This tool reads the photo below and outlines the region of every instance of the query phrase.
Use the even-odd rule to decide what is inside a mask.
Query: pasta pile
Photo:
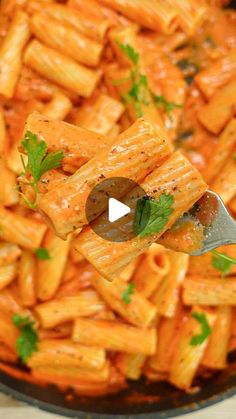
[[[166,381],[187,392],[192,391],[202,374],[222,370],[228,367],[228,353],[236,348],[236,245],[225,246],[199,257],[188,256],[202,240],[202,229],[188,220],[182,223],[176,221],[195,204],[208,187],[220,195],[232,214],[236,218],[236,14],[224,0],[85,0],[2,0],[0,8],[0,165],[1,171],[0,206],[0,368],[10,373],[23,364],[32,380],[73,388],[78,395],[101,396],[125,389],[130,380],[137,380],[142,376],[151,381]],[[136,237],[126,242],[116,243],[104,240],[87,224],[85,205],[90,191],[100,180],[110,177],[126,177],[138,183],[155,199],[162,211],[159,229]],[[106,204],[102,199],[94,206],[93,223],[103,226]],[[136,197],[136,190],[126,190],[120,183],[116,189],[127,205]],[[128,231],[129,218],[122,229]]]

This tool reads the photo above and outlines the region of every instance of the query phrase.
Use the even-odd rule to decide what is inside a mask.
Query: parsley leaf
[[[183,105],[181,104],[175,104],[177,103],[167,101],[163,96],[154,94],[153,95],[154,102],[155,102],[157,107],[162,107],[166,113],[168,113],[172,111],[177,108],[183,108]]]
[[[131,45],[127,44],[123,44],[118,42],[117,44],[122,51],[133,63],[133,64],[137,65],[139,61],[139,53],[135,51],[135,50]]]
[[[27,165],[25,162],[23,157],[21,156],[24,171],[22,175],[25,179],[32,178],[32,180],[28,181],[27,184],[32,186],[34,190],[35,194],[35,198],[34,202],[30,202],[22,193],[27,204],[31,208],[36,208],[37,204],[38,188],[38,182],[43,174],[49,170],[57,168],[61,166],[61,160],[63,159],[64,155],[63,151],[48,152],[46,142],[38,139],[37,135],[29,131],[27,131],[23,140],[22,141],[22,145],[23,149],[27,154],[28,158]]]
[[[20,331],[20,335],[17,340],[16,343],[16,350],[22,362],[26,362],[26,361],[33,353],[34,352],[38,350],[38,343],[39,341],[37,333],[34,327],[34,323],[31,319],[27,317],[23,317],[19,315],[15,314],[12,319],[14,324]]]
[[[210,252],[214,255],[212,259],[212,265],[213,267],[221,272],[222,276],[226,276],[230,271],[233,266],[236,265],[236,259],[232,258],[226,254],[225,253],[221,253],[215,250],[213,250]]]
[[[51,259],[51,257],[47,249],[45,248],[37,248],[35,251],[35,253],[38,258],[39,259],[43,260],[47,260]]]
[[[122,96],[123,101],[127,104],[133,103],[136,113],[137,117],[143,116],[142,105],[149,105],[152,98],[157,107],[162,106],[165,112],[169,113],[176,108],[182,108],[182,105],[167,101],[163,96],[159,96],[150,91],[147,76],[140,73],[139,64],[139,55],[130,44],[125,44],[117,43],[117,44],[124,54],[130,59],[134,66],[131,68],[129,76],[122,79],[114,80],[112,85],[117,86],[124,83],[131,81],[131,88],[127,93]]]
[[[171,214],[174,210],[172,206],[174,203],[174,199],[173,195],[167,194],[161,194],[158,200],[142,198],[138,200],[136,207],[134,219],[134,223],[133,228],[135,233],[141,237],[147,236],[153,233],[157,233],[161,232],[167,223]]]
[[[206,314],[204,313],[193,312],[192,315],[193,318],[201,324],[201,334],[194,335],[189,343],[193,346],[201,345],[210,335],[212,331],[212,330],[208,323],[206,316]]]
[[[131,300],[131,297],[132,295],[135,291],[135,284],[131,282],[130,282],[127,287],[125,291],[124,291],[122,295],[122,299],[125,304],[130,304]]]

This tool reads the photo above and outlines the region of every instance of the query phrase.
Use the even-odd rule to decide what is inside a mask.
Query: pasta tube
[[[5,97],[10,98],[13,96],[17,81],[20,74],[21,67],[22,61],[22,55],[23,49],[28,41],[30,36],[29,21],[27,14],[19,10],[14,16],[10,26],[8,32],[1,45],[0,50],[0,94],[4,95]]]
[[[32,219],[30,219],[6,209],[0,206],[0,239],[4,240],[10,243],[16,244],[26,249],[30,250],[34,250],[40,246],[42,240],[47,228],[44,224],[38,222]]]
[[[116,369],[111,367],[109,376],[106,381],[99,381],[95,382],[94,379],[95,373],[93,373],[93,378],[91,375],[91,371],[89,376],[90,380],[82,380],[81,376],[75,377],[76,372],[78,375],[78,371],[74,369],[74,373],[71,369],[66,375],[66,370],[62,370],[58,371],[57,376],[57,384],[66,387],[75,389],[77,395],[81,394],[82,396],[86,395],[90,397],[93,396],[99,396],[116,393],[118,391],[126,388],[126,384],[124,378]],[[53,369],[48,370],[48,368],[42,369],[36,368],[32,370],[33,377],[41,381],[55,384],[55,373],[58,369],[57,370]],[[96,373],[97,377],[100,375]]]
[[[19,264],[19,272],[18,279],[19,291],[21,302],[23,306],[32,306],[36,303],[35,276],[35,258],[33,254],[29,251],[24,251],[21,256]]]
[[[132,354],[122,353],[117,356],[116,361],[116,366],[125,377],[132,380],[138,380],[142,374],[142,370],[147,358],[148,357],[142,354]]]
[[[202,22],[204,19],[208,10],[208,8],[205,2],[200,3],[196,0],[179,0],[175,1],[170,1],[177,10],[178,21],[182,30],[190,36],[195,34],[197,28],[201,26]]]
[[[17,204],[19,200],[19,195],[16,188],[16,177],[14,173],[9,170],[3,161],[3,158],[0,158],[0,165],[1,179],[0,200],[0,205],[6,206],[7,207],[12,206]]]
[[[53,18],[47,15],[47,24],[45,28],[45,13],[36,13],[31,20],[31,29],[36,38],[48,46],[68,56],[76,61],[85,65],[94,67],[98,65],[99,63],[103,47],[103,45],[85,36],[77,31],[73,28],[67,25],[64,25]]]
[[[76,295],[53,300],[36,306],[35,311],[38,317],[43,328],[53,328],[59,324],[68,322],[73,320],[79,316],[83,316],[88,317],[104,309],[104,303],[98,298],[97,294],[93,291],[85,291],[78,293]]]
[[[197,257],[195,256],[190,258],[189,262],[189,266],[187,274],[190,278],[192,276],[211,277],[221,277],[222,273],[217,269],[213,266],[212,262],[214,258],[213,254],[210,252],[209,252]],[[236,245],[226,245],[218,248],[217,249],[220,253],[224,253],[233,258],[236,258]],[[236,264],[230,268],[230,274],[236,274]]]
[[[157,312],[163,316],[170,317],[174,317],[179,302],[180,296],[180,288],[184,280],[188,267],[189,255],[181,253],[170,252],[170,271],[164,279],[160,286],[154,294],[151,300],[155,305],[157,309]]]
[[[86,14],[75,8],[66,7],[65,5],[54,4],[52,5],[48,5],[43,8],[43,12],[48,15],[57,20],[63,23],[71,26],[79,32],[91,38],[101,42],[104,38],[106,33],[110,25],[109,20],[104,18],[95,18]]]
[[[92,278],[92,284],[108,305],[110,307],[122,317],[127,321],[132,324],[141,327],[147,327],[152,323],[156,316],[156,310],[153,304],[152,304],[141,295],[135,290],[132,294],[129,305],[123,299],[123,295],[129,285],[125,281],[120,278],[118,278],[112,282],[110,282],[103,278],[98,275]]]
[[[45,376],[53,376],[55,382],[55,376],[58,381],[58,378],[65,378],[69,379],[70,383],[70,388],[75,383],[87,382],[96,383],[102,383],[107,381],[109,377],[110,369],[110,364],[107,362],[102,369],[98,370],[90,371],[76,367],[72,366],[68,366],[64,367],[63,365],[56,366],[48,365],[41,367],[37,367],[32,369],[33,376],[38,377],[41,375],[45,374]]]
[[[4,289],[6,287],[15,279],[17,272],[17,266],[15,262],[12,263],[8,265],[5,265],[0,267],[0,290]]]
[[[184,304],[188,305],[192,305],[196,304],[214,306],[232,306],[236,305],[235,292],[236,294],[236,277],[231,277],[226,279],[218,278],[202,278],[197,276],[193,276],[188,278],[184,281],[183,288],[183,298]]]
[[[217,315],[212,334],[211,334],[207,348],[202,361],[202,365],[208,368],[217,369],[224,369],[227,364],[228,346],[231,333],[232,319],[232,307],[223,306],[218,309]]]
[[[231,78],[236,77],[236,52],[234,48],[231,49],[225,57],[225,55],[217,60],[213,62],[213,64],[209,66],[205,69],[201,71],[196,75],[195,80],[197,84],[208,100],[215,94],[218,89],[229,82]]]
[[[43,76],[65,88],[83,97],[90,97],[94,90],[99,79],[99,75],[94,71],[87,68],[77,63],[70,58],[52,49],[45,46],[36,40],[33,40],[26,49],[24,56],[24,62],[33,69]]]
[[[148,249],[148,250],[140,261],[135,273],[133,281],[135,285],[135,289],[142,295],[147,298],[151,297],[153,293],[160,285],[165,275],[167,275],[170,269],[170,262],[169,255],[164,247],[155,243]]]
[[[191,345],[191,339],[196,335],[201,334],[201,325],[196,319],[192,317],[190,313],[180,332],[179,338],[176,347],[171,366],[170,374],[169,378],[171,383],[175,385],[175,386],[184,390],[188,390],[191,386],[192,382],[198,367],[200,364],[204,354],[206,348],[210,338],[206,338],[201,344],[194,346]],[[216,315],[205,310],[199,307],[195,307],[192,312],[200,313],[205,315],[208,323],[212,328],[216,319]]]
[[[235,183],[236,175],[236,161],[233,156],[230,156],[226,162],[223,169],[213,181],[211,184],[211,189],[215,192],[220,195],[225,204],[226,204],[235,196],[236,192],[236,181]]]
[[[111,280],[115,279],[128,263],[141,254],[164,233],[167,229],[171,227],[178,218],[191,207],[203,194],[206,191],[207,187],[200,175],[196,170],[180,152],[176,152],[157,169],[152,172],[140,185],[145,190],[147,195],[151,196],[157,200],[163,192],[173,196],[174,202],[173,206],[174,210],[162,231],[158,233],[154,233],[149,236],[141,238],[137,236],[128,241],[116,243],[105,240],[94,232],[90,226],[86,227],[79,235],[75,242],[75,248],[87,259],[92,263],[103,277]],[[125,234],[130,233],[132,226],[131,212],[125,219],[121,219],[117,222],[119,226],[123,227],[119,229]],[[96,231],[104,235],[107,227],[106,221],[108,216],[102,215],[93,222],[96,227]],[[131,206],[133,199],[137,200],[137,192],[135,189],[128,194],[123,201],[126,205]]]
[[[203,242],[204,236],[204,229],[202,225],[195,221],[190,219],[188,219],[177,223],[176,223],[174,228],[166,231],[158,240],[159,244],[172,250],[179,252],[191,253],[199,249],[199,248]]]
[[[139,354],[150,355],[155,352],[156,344],[156,329],[141,329],[114,321],[97,320],[77,318],[75,321],[72,336],[73,341],[90,346],[98,346],[110,350],[130,353]]]
[[[29,115],[26,122],[24,134],[28,131],[35,133],[38,137],[46,142],[49,151],[63,150],[65,154],[62,163],[63,167],[69,164],[75,166],[75,170],[81,166],[93,157],[94,157],[98,149],[102,150],[104,148],[111,142],[110,139],[98,134],[65,122],[57,121],[44,116],[36,112]]]
[[[5,123],[4,116],[1,110],[0,111],[0,153],[3,153],[6,149],[6,128]]]
[[[161,317],[160,321],[158,325],[158,343],[156,351],[154,355],[149,358],[148,365],[151,368],[155,371],[163,373],[168,373],[170,370],[172,361],[176,346],[178,341],[179,333],[183,325],[184,314],[180,303],[179,303],[175,313],[175,316],[171,318],[167,318]]]
[[[37,279],[36,283],[37,291],[37,297],[43,301],[51,299],[55,294],[59,288],[66,264],[67,259],[70,245],[70,241],[68,238],[66,241],[62,240],[56,236],[50,231],[45,238],[43,245],[47,250],[49,255],[49,259],[45,260],[39,260],[37,266]]]
[[[0,242],[0,266],[2,266],[10,264],[13,262],[15,262],[21,254],[21,250],[17,245],[9,243],[2,242],[1,244]]]
[[[83,346],[65,339],[52,339],[50,340],[44,340],[39,343],[38,351],[33,353],[33,355],[28,359],[27,365],[32,368],[49,366],[53,368],[63,367],[66,368],[78,368],[84,370],[99,370],[105,366],[106,357],[104,349],[92,347]]]
[[[219,139],[214,151],[213,155],[209,163],[204,171],[204,177],[209,183],[215,177],[219,176],[219,172],[224,170],[224,166],[227,160],[231,155],[236,144],[236,118],[233,118],[228,124],[223,131],[219,137]]]
[[[234,112],[234,107],[236,100],[236,81],[232,79],[228,84],[224,86],[218,91],[215,94],[208,103],[208,104],[201,108],[198,114],[198,117],[201,123],[210,131],[215,134],[219,134],[219,133],[233,116]]]
[[[39,198],[39,208],[46,217],[50,221],[58,236],[64,238],[75,229],[87,224],[86,207],[86,202],[92,187],[96,185],[105,178],[124,177],[128,175],[130,180],[137,182],[145,177],[152,169],[158,165],[161,160],[169,154],[170,150],[168,144],[164,138],[159,137],[157,133],[149,123],[140,118],[126,131],[119,136],[117,140],[103,150],[95,157],[77,171],[74,175],[69,177],[67,181],[63,182],[54,189]],[[94,214],[89,214],[92,220],[102,213],[107,207],[107,197],[103,197],[99,196],[94,204]],[[120,197],[126,193],[128,184],[121,181],[119,185],[116,185],[116,197]]]
[[[232,212],[236,213],[236,196],[230,201],[229,206]]]
[[[62,120],[65,118],[72,108],[72,103],[70,99],[64,94],[60,92],[55,92],[54,96],[50,102],[44,106],[43,111],[42,109],[43,115],[44,115],[49,118],[52,118],[56,120]]]
[[[92,105],[86,104],[78,109],[78,112],[75,120],[76,124],[91,131],[96,132],[100,134],[107,135],[110,131],[114,125],[119,119],[124,111],[124,107],[121,102],[116,100],[109,96],[101,93],[96,100]]]
[[[124,1],[122,0],[98,0],[104,5],[112,8],[138,23],[146,27],[155,31],[160,30],[164,33],[168,34],[173,32],[176,28],[176,11],[174,7],[167,2],[163,2],[158,0],[152,0],[152,3],[148,0],[135,0],[137,1],[129,0]]]
[[[5,314],[1,312],[0,321],[0,342],[2,342],[15,353],[15,349],[16,341],[19,335],[19,331],[14,325],[11,319]]]

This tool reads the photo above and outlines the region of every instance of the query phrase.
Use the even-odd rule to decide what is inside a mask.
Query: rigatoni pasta
[[[39,208],[51,222],[54,227],[55,231],[60,237],[64,238],[72,231],[77,228],[83,227],[87,222],[86,211],[86,201],[89,195],[92,186],[97,184],[105,178],[119,178],[129,176],[130,180],[137,182],[143,178],[165,157],[170,153],[170,149],[165,139],[159,136],[153,127],[143,119],[140,119],[127,130],[121,134],[117,140],[103,150],[98,156],[92,159],[65,182],[63,182],[54,189],[41,197],[39,203]],[[90,216],[91,220],[101,214],[106,208],[106,201],[104,197],[98,197],[94,206],[94,214]],[[130,184],[121,181],[117,187],[116,196],[120,197],[128,191],[126,186]],[[67,202],[63,207],[62,201]],[[145,150],[143,145],[145,141]],[[88,184],[87,179],[90,180]]]
[[[48,78],[63,87],[75,93],[84,97],[90,97],[94,90],[99,79],[99,75],[94,71],[87,68],[77,63],[70,58],[52,49],[45,46],[36,40],[35,40],[30,43],[25,52],[24,58],[24,62],[43,76]]]
[[[174,210],[164,228],[161,232],[152,234],[146,237],[141,238],[137,236],[126,242],[111,243],[103,238],[101,236],[109,225],[105,221],[107,215],[103,215],[94,221],[93,229],[89,226],[85,228],[78,237],[75,244],[75,248],[96,267],[100,274],[110,280],[115,279],[128,263],[141,254],[165,232],[169,228],[174,224],[176,220],[196,202],[203,194],[207,187],[200,175],[196,172],[194,167],[182,156],[180,152],[176,152],[157,169],[147,176],[141,186],[146,192],[150,196],[156,199],[164,192],[172,194],[174,201]],[[129,216],[125,220],[121,218],[118,222],[122,227],[122,231],[129,232],[132,227]],[[127,194],[124,200],[125,205],[131,205],[132,199],[137,199],[135,190]],[[96,223],[96,231],[101,234],[98,236],[93,230]],[[188,194],[186,196],[186,190],[188,190]],[[158,189],[155,188],[158,183]],[[108,251],[112,248],[112,252]]]
[[[17,81],[21,70],[23,50],[27,43],[30,37],[29,20],[28,15],[21,11],[18,11],[15,15],[8,32],[0,48],[0,93],[10,99],[13,96]]]
[[[72,336],[73,341],[87,345],[103,347],[107,349],[130,353],[139,354],[150,355],[154,353],[156,342],[156,332],[154,328],[146,329],[137,328],[114,321],[109,321],[85,319],[76,319]]]
[[[203,242],[205,232],[195,215],[198,210],[198,201],[208,188],[219,194],[235,219],[236,213],[236,169],[235,78],[236,14],[227,0],[85,0],[8,0],[0,2],[0,332],[0,371],[31,382],[57,385],[62,392],[68,389],[68,404],[73,390],[77,397],[106,396],[126,389],[132,381],[147,379],[151,383],[163,380],[188,393],[198,392],[201,379],[229,369],[230,352],[236,348],[235,308],[236,294],[236,245],[223,246],[197,257],[191,256]],[[126,215],[113,222],[110,197],[126,205]],[[127,400],[130,405],[138,396],[130,390]],[[123,182],[122,177],[138,183],[142,190],[131,182]],[[91,192],[99,185],[96,200]],[[109,178],[120,177],[114,184]],[[89,196],[90,212],[86,210]]]
[[[79,33],[74,29],[64,25],[51,17],[47,17],[47,25],[46,29],[44,24],[45,20],[45,15],[42,13],[36,13],[31,20],[31,29],[34,35],[43,43],[67,55],[76,61],[85,65],[93,67],[98,65],[101,56],[103,45]]]

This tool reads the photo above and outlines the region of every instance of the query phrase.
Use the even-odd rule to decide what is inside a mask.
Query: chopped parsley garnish
[[[132,295],[135,291],[135,284],[132,282],[130,282],[127,286],[127,288],[125,290],[122,295],[122,299],[125,304],[130,304],[131,300],[131,297]]]
[[[61,162],[64,156],[63,151],[49,152],[48,153],[46,141],[38,139],[37,135],[29,131],[27,131],[24,138],[22,142],[22,146],[23,150],[27,153],[28,158],[27,165],[25,162],[23,156],[21,156],[24,171],[21,175],[23,176],[26,181],[26,184],[32,186],[34,190],[35,196],[34,202],[29,201],[27,197],[22,194],[28,206],[33,209],[37,207],[38,187],[38,182],[43,174],[48,171],[57,168],[61,166]]]
[[[47,260],[51,259],[50,255],[47,249],[45,248],[37,248],[35,251],[35,253],[38,258],[39,259],[43,260]]]
[[[172,102],[167,101],[163,96],[161,96],[153,94],[153,98],[155,103],[157,107],[162,107],[166,113],[168,113],[172,111],[177,108],[182,108],[183,106],[184,105],[174,103]]]
[[[219,271],[220,271],[223,277],[227,275],[230,271],[235,264],[236,266],[236,259],[232,258],[226,254],[224,253],[218,252],[217,250],[213,250],[210,252],[214,255],[212,258],[212,266]]]
[[[139,54],[130,44],[126,44],[116,43],[121,50],[130,60],[133,64],[133,67],[131,68],[129,76],[124,78],[113,81],[113,85],[116,86],[127,82],[131,82],[131,87],[128,93],[124,94],[122,98],[125,104],[133,103],[134,105],[137,117],[143,116],[142,105],[149,105],[152,98],[157,107],[162,107],[167,114],[176,108],[182,108],[182,104],[176,104],[172,102],[168,102],[163,96],[159,96],[153,93],[149,88],[147,76],[141,73],[139,67]]]
[[[205,313],[193,312],[192,315],[193,318],[201,324],[201,333],[199,334],[194,335],[189,343],[193,346],[201,345],[210,335],[212,331],[212,330],[208,323]]]
[[[174,200],[174,196],[169,194],[161,194],[158,200],[141,198],[137,202],[134,219],[134,223],[133,227],[135,234],[141,237],[145,237],[149,235],[154,233],[158,233],[162,231],[169,220],[170,216],[174,210],[173,208]]]
[[[124,44],[118,43],[119,48],[120,48],[125,55],[136,65],[138,64],[139,60],[139,53],[135,51],[133,47],[131,45],[127,44],[126,45]]]
[[[16,350],[22,362],[26,362],[26,361],[34,352],[38,350],[38,344],[39,340],[38,335],[35,329],[34,323],[31,319],[27,317],[23,317],[19,315],[15,314],[12,319],[14,324],[20,331],[20,335],[16,342]]]

